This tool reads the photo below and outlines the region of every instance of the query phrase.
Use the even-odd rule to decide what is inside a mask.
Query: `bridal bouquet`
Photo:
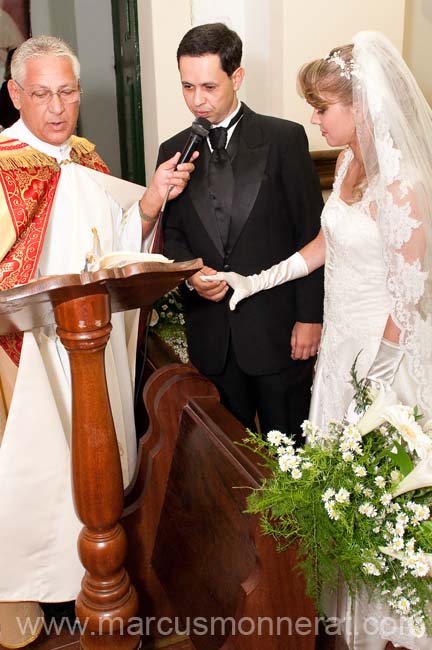
[[[248,512],[261,513],[263,532],[274,536],[281,550],[295,539],[299,545],[299,563],[305,575],[308,591],[319,607],[322,586],[335,584],[335,576],[341,575],[351,591],[366,586],[372,598],[386,604],[393,613],[402,617],[417,636],[432,631],[429,606],[432,599],[432,439],[419,424],[420,417],[417,410],[397,403],[396,395],[383,385],[375,396],[364,381],[358,381],[353,369],[353,384],[356,389],[356,409],[346,421],[329,423],[323,430],[306,421],[302,424],[306,441],[304,448],[295,448],[292,438],[277,431],[269,432],[266,442],[250,431],[244,443],[262,456],[271,471],[260,488],[252,493],[248,500]]]

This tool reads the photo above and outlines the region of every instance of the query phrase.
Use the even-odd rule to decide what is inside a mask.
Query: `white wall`
[[[432,0],[406,0],[405,27],[403,55],[406,61],[414,75],[421,89],[429,103],[432,107],[432,76],[431,72],[432,52]]]
[[[239,96],[256,111],[295,120],[305,125],[312,150],[328,149],[319,132],[309,125],[310,110],[296,92],[296,79],[298,70],[304,62],[323,56],[333,47],[350,41],[352,36],[362,29],[376,29],[385,33],[401,51],[403,45],[405,0],[335,0],[325,3],[321,0],[217,0],[174,0],[139,0],[139,11],[143,95],[145,108],[144,127],[147,170],[151,169],[156,158],[158,143],[189,125],[192,119],[183,102],[175,57],[177,47],[184,33],[193,26],[209,22],[223,21],[240,34],[244,44],[243,64],[246,71],[246,79]],[[423,0],[406,0],[417,3]]]
[[[244,43],[243,63],[246,69],[246,78],[239,96],[257,111],[275,113],[275,104],[282,112],[283,102],[282,89],[268,73],[270,65],[282,73],[282,40],[274,41],[274,30],[280,25],[284,0],[229,0],[170,0],[138,0],[138,8],[142,81],[144,132],[147,174],[154,168],[159,143],[190,125],[193,117],[184,104],[176,60],[176,51],[181,38],[191,27],[208,22],[225,22],[231,28],[238,32]]]
[[[300,121],[306,126],[312,150],[328,148],[318,131],[309,125],[310,111],[296,91],[296,77],[299,67],[306,61],[323,56],[335,45],[348,42],[359,29],[377,29],[384,32],[403,53],[428,99],[432,100],[432,76],[429,69],[432,56],[432,0],[335,0],[325,3],[320,0],[183,0],[138,0],[138,7],[146,168],[149,175],[154,167],[159,143],[192,123],[192,118],[183,101],[176,61],[176,49],[183,35],[194,25],[221,20],[239,33],[244,43],[243,63],[247,76],[239,96],[256,111]],[[110,0],[31,0],[33,34],[50,33],[63,36],[77,49],[82,64],[84,91],[82,109],[82,132],[94,140],[115,174],[119,174],[120,167],[115,95],[115,83]]]
[[[74,0],[77,41],[77,51],[81,64],[81,84],[83,92],[80,114],[80,123],[82,134],[96,143],[98,152],[108,165],[112,174],[121,177],[120,151],[118,128],[116,88],[114,61],[113,34],[111,7],[111,0],[92,0],[89,12],[89,0]]]
[[[284,66],[284,10],[285,0],[272,0],[268,1],[256,0],[245,0],[246,16],[245,14],[244,64],[247,82],[245,90],[245,96],[241,98],[258,112],[283,117],[284,113],[284,91],[282,83]]]
[[[118,133],[117,111],[111,8],[111,0],[92,0],[91,4],[86,0],[31,0],[31,26],[33,35],[50,34],[62,38],[68,42],[76,52],[81,64],[81,85],[83,89],[80,113],[80,129],[82,134],[97,145],[97,150],[108,165],[113,175],[121,176],[119,139]]]
[[[166,139],[191,124],[192,118],[183,100],[176,61],[176,50],[183,35],[191,26],[190,0],[138,0],[138,11],[140,51],[145,153],[146,175],[148,181],[155,166],[159,144]]]
[[[51,12],[51,4],[50,0],[31,0],[30,6],[31,18],[31,25],[32,35],[35,36],[43,34],[52,34],[51,29],[52,29]]]
[[[364,29],[379,30],[388,36],[396,47],[401,51],[403,39],[405,0],[336,0],[326,3],[315,0],[303,0],[299,2],[284,2],[284,23],[285,30],[283,59],[285,63],[282,83],[284,90],[284,104],[283,115],[304,124],[308,135],[311,150],[319,150],[330,149],[317,128],[310,124],[311,109],[307,105],[298,95],[296,89],[296,79],[299,68],[306,62],[326,55],[333,47],[351,42],[352,36]]]

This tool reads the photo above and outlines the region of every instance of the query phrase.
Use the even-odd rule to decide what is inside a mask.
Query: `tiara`
[[[341,56],[341,50],[338,50],[328,55],[323,60],[334,63],[339,66],[341,71],[340,76],[344,77],[349,80],[350,80],[352,76],[359,76],[359,71],[358,66],[352,57],[349,61],[345,61]]]

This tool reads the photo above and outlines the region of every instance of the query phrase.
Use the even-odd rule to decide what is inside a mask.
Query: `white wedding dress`
[[[359,354],[356,366],[359,379],[365,377],[376,355],[390,311],[391,301],[386,285],[386,268],[384,262],[379,228],[370,213],[367,190],[360,202],[350,205],[340,199],[340,187],[353,154],[351,149],[347,149],[335,180],[333,190],[323,210],[321,222],[326,242],[324,324],[313,388],[310,412],[310,420],[323,427],[332,419],[341,420],[355,392],[350,383],[350,371],[355,359]],[[407,374],[407,367],[402,363],[393,386],[400,399],[408,404],[416,403],[413,383]]]
[[[350,205],[340,199],[340,188],[349,164],[353,157],[352,149],[347,149],[339,168],[332,192],[323,210],[321,222],[326,242],[324,319],[323,331],[314,381],[309,420],[323,428],[331,419],[342,420],[355,391],[350,383],[350,371],[356,357],[359,353],[356,367],[359,379],[365,377],[378,349],[390,310],[390,298],[386,286],[386,272],[379,229],[369,210],[368,190],[360,202]],[[388,640],[411,650],[424,650],[432,648],[432,639],[414,639],[406,634],[398,621],[390,616],[387,608],[368,601],[367,593],[357,595],[353,602],[342,585],[338,590],[337,596],[333,593],[324,605],[326,614],[343,621],[344,634],[350,650],[384,650]],[[404,359],[399,369],[392,387],[405,404],[415,404],[415,390]]]

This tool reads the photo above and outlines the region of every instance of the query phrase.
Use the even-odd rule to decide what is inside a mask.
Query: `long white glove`
[[[391,384],[395,377],[397,371],[404,355],[403,351],[398,344],[392,342],[386,339],[382,338],[377,354],[367,374],[367,378],[373,382],[380,383]]]
[[[248,276],[244,276],[234,272],[218,272],[213,275],[203,275],[199,277],[204,281],[211,281],[224,280],[234,291],[229,303],[230,310],[234,310],[238,302],[262,290],[269,289],[291,280],[294,280],[305,276],[309,273],[307,265],[301,254],[297,252],[293,255],[268,269],[262,271],[258,274]]]

